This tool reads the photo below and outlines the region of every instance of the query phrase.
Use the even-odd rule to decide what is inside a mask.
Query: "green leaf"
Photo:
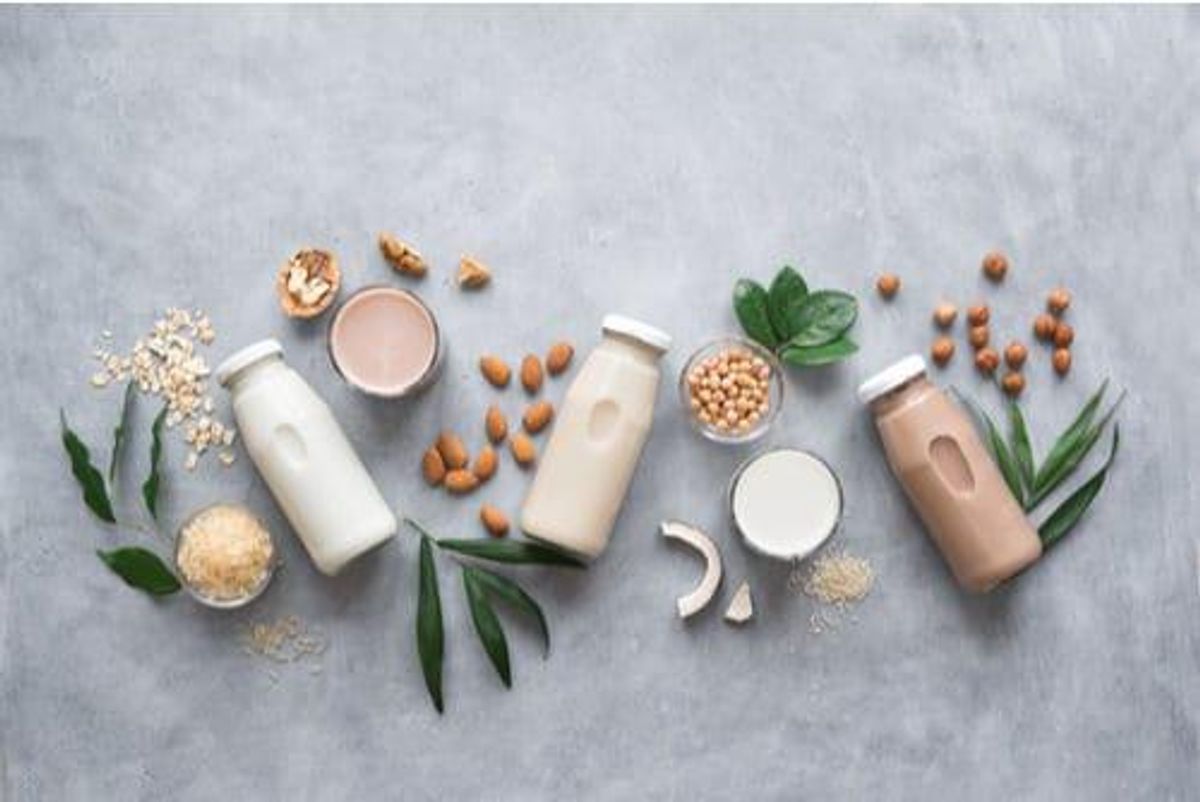
[[[444,654],[444,631],[438,582],[433,553],[433,540],[422,534],[420,548],[418,602],[416,632],[418,650],[425,682],[432,701],[438,712],[442,713],[444,709],[442,689],[442,670]]]
[[[1032,489],[1035,473],[1035,461],[1027,426],[1023,415],[1017,403],[1014,401],[1009,403],[1010,435],[1011,451],[1015,458],[1023,485],[1028,490]]]
[[[986,438],[997,465],[1007,485],[1018,503],[1024,506],[1025,493],[1021,483],[1020,474],[1016,461],[1005,443],[993,421],[981,407],[968,401],[976,415],[984,425]]]
[[[472,618],[481,643],[505,686],[511,689],[512,681],[507,642],[499,620],[489,602],[483,585],[475,568],[463,565],[464,586]]]
[[[799,273],[789,266],[784,266],[776,275],[770,287],[767,303],[769,320],[779,340],[786,340],[799,330],[798,322],[800,310],[808,294],[807,285]]]
[[[1048,453],[1045,461],[1038,472],[1039,476],[1035,478],[1035,486],[1040,483],[1040,476],[1055,469],[1079,438],[1083,436],[1090,426],[1098,410],[1108,385],[1107,378],[1084,405],[1075,418],[1063,433],[1058,437]]]
[[[97,554],[106,565],[130,586],[156,596],[170,595],[180,590],[181,586],[178,580],[159,557],[152,552],[140,547],[124,547],[109,551],[98,550]]]
[[[1119,446],[1119,425],[1114,425],[1113,437],[1109,453],[1102,467],[1054,510],[1040,526],[1038,531],[1044,550],[1054,545],[1067,535],[1082,518],[1102,488]]]
[[[114,430],[113,443],[108,474],[109,484],[115,486],[116,473],[123,444],[126,436],[128,416],[132,407],[132,402],[135,392],[135,385],[132,380],[127,383],[117,425]]]
[[[87,507],[99,518],[110,523],[115,523],[115,517],[107,488],[102,473],[92,464],[89,450],[80,438],[70,429],[64,412],[60,409],[60,418],[62,442],[70,460],[72,472],[82,491],[83,499]]]
[[[436,542],[441,548],[480,559],[501,563],[554,565],[585,569],[588,565],[579,559],[562,551],[542,544],[517,540],[451,539],[440,539]]]
[[[1032,509],[1047,497],[1072,474],[1101,437],[1106,426],[1112,419],[1124,396],[1122,395],[1109,409],[1099,421],[1085,430],[1076,432],[1068,439],[1053,461],[1048,457],[1035,479],[1029,509]]]
[[[150,454],[150,469],[149,474],[142,486],[142,494],[145,505],[153,518],[157,521],[157,507],[160,479],[160,464],[162,452],[162,431],[168,408],[164,406],[153,422],[151,430],[152,440]]]
[[[545,655],[550,653],[550,635],[548,625],[542,610],[535,600],[514,581],[501,575],[480,568],[471,568],[474,578],[490,593],[503,599],[518,610],[533,618],[536,622],[543,638]]]
[[[768,348],[774,348],[779,342],[769,319],[767,291],[759,284],[749,279],[740,279],[735,285],[733,296],[734,310],[739,321],[748,336]]]
[[[835,341],[853,325],[857,316],[857,302],[853,295],[840,291],[822,290],[807,295],[792,321],[794,329],[788,341],[789,345],[801,347],[818,346]]]
[[[834,340],[818,346],[804,347],[789,344],[784,347],[780,354],[781,359],[790,364],[801,366],[817,366],[829,364],[843,359],[858,351],[858,346],[847,336],[842,336]]]

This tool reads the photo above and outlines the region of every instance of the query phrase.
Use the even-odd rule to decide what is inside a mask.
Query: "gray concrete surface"
[[[1200,612],[1197,576],[1197,256],[1200,252],[1200,17],[1194,9],[444,9],[81,10],[0,9],[0,302],[5,326],[0,561],[3,795],[7,800],[310,799],[1200,799]],[[420,485],[417,454],[440,426],[463,427],[474,439],[489,392],[472,367],[484,349],[514,357],[565,336],[586,347],[609,310],[643,316],[675,334],[656,425],[610,551],[584,576],[517,570],[546,608],[555,642],[546,662],[529,627],[510,623],[516,688],[505,693],[474,639],[451,561],[441,561],[448,630],[445,717],[434,715],[422,685],[413,642],[415,547],[408,535],[333,582],[315,574],[244,457],[229,471],[210,461],[186,475],[179,440],[171,440],[165,521],[173,528],[197,504],[244,499],[280,533],[287,563],[274,588],[249,611],[218,615],[181,597],[155,604],[105,573],[91,549],[148,537],[107,530],[84,514],[57,443],[56,407],[63,404],[92,443],[107,438],[118,394],[88,389],[90,346],[106,327],[126,346],[168,304],[207,308],[219,328],[211,360],[264,335],[282,338],[295,365],[325,394],[390,498],[443,533],[477,534],[476,503],[485,498],[515,512],[527,479],[506,462],[496,483],[470,501],[452,501]],[[1103,376],[1130,391],[1120,415],[1125,448],[1092,516],[1063,547],[1012,586],[981,599],[956,592],[890,476],[851,389],[865,373],[929,342],[928,311],[939,298],[989,300],[998,337],[1022,336],[1046,289],[1062,282],[1076,293],[1077,369],[1061,383],[1035,348],[1027,406],[1040,449]],[[849,497],[840,544],[874,562],[878,589],[830,631],[810,633],[811,602],[787,589],[787,569],[749,556],[725,526],[721,490],[742,454],[698,441],[677,411],[671,384],[687,350],[735,327],[727,300],[735,276],[767,278],[786,260],[801,265],[812,282],[860,294],[862,354],[843,366],[790,376],[789,403],[769,442],[815,448],[839,469]],[[419,291],[438,311],[452,344],[441,383],[410,406],[370,402],[341,386],[323,354],[324,321],[296,326],[281,318],[270,287],[275,266],[297,245],[323,243],[342,255],[347,287],[397,282],[375,253],[371,235],[382,227],[412,238],[435,264]],[[725,626],[716,608],[686,627],[673,617],[673,598],[691,585],[699,566],[655,537],[665,516],[688,518],[718,534],[730,572],[719,604],[748,575],[761,617],[743,632]],[[238,651],[241,625],[294,613],[330,635],[318,666],[270,666]],[[495,286],[468,298],[447,281],[462,252],[476,253],[495,267]],[[1003,288],[985,286],[975,265],[990,246],[1008,251],[1014,268]],[[902,296],[885,306],[870,291],[873,275],[887,268],[904,277]],[[944,379],[996,403],[961,353]],[[130,473],[140,481],[152,404],[141,402]]]

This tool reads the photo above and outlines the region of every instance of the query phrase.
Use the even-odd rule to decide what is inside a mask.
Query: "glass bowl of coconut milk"
[[[841,482],[825,460],[809,451],[795,448],[778,448],[759,453],[744,461],[734,473],[728,489],[728,503],[734,529],[752,551],[774,559],[797,562],[810,556],[836,532],[843,516],[843,495]]]

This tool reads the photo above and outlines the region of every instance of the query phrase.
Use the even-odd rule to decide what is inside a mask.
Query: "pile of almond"
[[[487,441],[473,462],[462,438],[450,431],[443,431],[422,457],[422,474],[430,486],[443,486],[453,495],[467,495],[494,476],[499,462],[498,450],[506,441],[514,462],[523,469],[532,466],[537,461],[537,448],[532,438],[546,429],[553,419],[555,410],[548,400],[530,400],[521,416],[521,430],[511,433],[507,417],[497,404],[489,405],[484,416],[484,431]],[[526,355],[519,365],[519,380],[528,395],[536,396],[543,386],[545,373],[557,377],[568,369],[574,353],[573,347],[564,340],[552,345],[543,361],[533,354]],[[482,357],[479,362],[481,374],[493,387],[502,390],[510,384],[513,371],[501,357],[489,354]],[[480,510],[481,523],[491,535],[502,538],[509,530],[508,518],[497,507],[486,504]]]

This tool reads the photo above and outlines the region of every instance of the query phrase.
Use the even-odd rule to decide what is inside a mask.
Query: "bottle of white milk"
[[[602,322],[603,339],[588,357],[569,389],[521,513],[521,528],[531,536],[588,558],[595,558],[604,549],[651,426],[660,377],[659,360],[671,344],[670,336],[654,327],[623,316],[609,314]]]
[[[233,411],[245,448],[319,570],[328,575],[336,574],[351,560],[394,536],[399,524],[328,407],[303,378],[283,361],[282,346],[271,338],[251,345],[231,355],[216,370],[217,381],[231,392]]]

